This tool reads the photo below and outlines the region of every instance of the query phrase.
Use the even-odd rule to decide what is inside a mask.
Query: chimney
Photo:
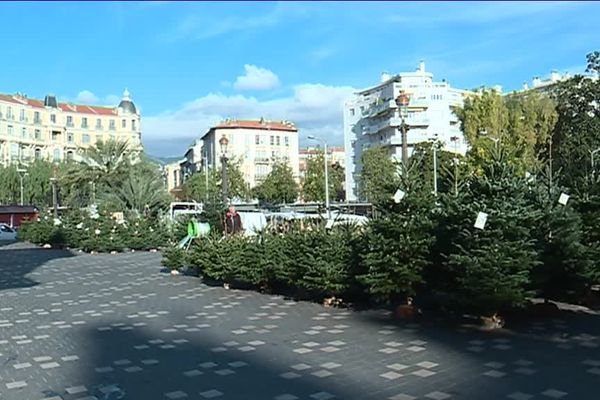
[[[529,88],[529,86],[527,82],[524,82],[522,88],[524,90],[528,90]]]
[[[561,77],[557,70],[552,70],[550,75],[550,79],[552,83],[559,81]]]
[[[390,78],[391,80],[391,76],[390,74],[386,72],[382,72],[381,75],[381,83],[388,81]]]
[[[532,84],[534,88],[539,86],[541,85],[541,81],[539,77],[534,77],[532,83]]]
[[[425,71],[425,64],[424,60],[421,60],[419,63],[419,72],[424,73]]]

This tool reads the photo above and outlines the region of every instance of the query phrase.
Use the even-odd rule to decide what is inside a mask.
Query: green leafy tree
[[[228,192],[229,198],[238,198],[242,200],[247,200],[250,196],[250,188],[248,183],[245,178],[243,173],[241,170],[241,160],[237,159],[232,159],[227,162],[228,180]]]
[[[213,169],[209,169],[206,171],[202,171],[192,174],[185,182],[183,186],[184,192],[187,199],[205,203],[208,202],[214,202],[218,199],[222,199],[222,195],[220,183],[220,171]]]
[[[52,164],[46,161],[37,160],[26,168],[27,174],[24,179],[24,196],[26,204],[32,204],[41,207],[47,207],[52,205],[52,190],[50,178],[53,176],[53,169]]]
[[[6,167],[0,167],[0,203],[5,204],[18,204],[20,200],[20,186],[19,177],[16,165],[11,165]]]
[[[314,201],[323,202],[325,199],[325,178],[324,155],[322,150],[307,158],[305,176],[302,185],[302,193],[305,201]],[[328,175],[330,200],[339,200],[339,194],[341,194],[343,189],[344,175],[343,167],[328,165]]]
[[[389,152],[386,148],[377,146],[367,149],[363,152],[361,158],[362,168],[359,177],[359,192],[361,197],[374,204],[385,203],[392,197],[399,185],[398,166],[390,156]]]
[[[579,75],[558,85],[554,93],[557,103],[558,118],[553,137],[553,155],[555,168],[560,167],[562,172],[559,178],[563,185],[570,188],[582,198],[598,192],[598,181],[592,179],[591,152],[600,147],[600,110],[598,106],[600,102],[600,81]],[[597,62],[596,53],[591,53],[588,57],[588,63],[592,69]]]
[[[298,186],[294,178],[292,169],[290,168],[288,164],[281,162],[276,162],[273,166],[270,172],[266,177],[264,181],[254,189],[255,196],[262,202],[273,204],[287,203],[295,201],[298,195]]]

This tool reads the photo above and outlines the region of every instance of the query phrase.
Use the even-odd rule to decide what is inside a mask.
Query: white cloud
[[[81,103],[88,104],[93,104],[97,103],[99,99],[98,98],[94,93],[88,90],[84,90],[79,92],[76,98],[76,101]]]
[[[110,94],[103,97],[100,97],[88,90],[81,90],[78,94],[74,100],[72,100],[76,103],[95,105],[116,106],[120,101],[122,98],[114,94]],[[65,100],[67,101],[71,101],[70,97],[66,97]]]
[[[357,89],[347,86],[331,86],[307,83],[294,86],[290,96],[261,101],[255,97],[238,94],[229,96],[219,93],[212,93],[184,104],[179,110],[166,112],[153,116],[143,117],[143,138],[145,143],[149,144],[167,139],[185,141],[181,143],[178,152],[182,154],[191,142],[190,138],[199,138],[213,125],[226,118],[242,118],[257,119],[262,117],[273,120],[289,120],[295,123],[299,130],[301,139],[311,134],[322,136],[333,144],[341,144],[343,140],[343,102]]]
[[[278,87],[280,83],[278,76],[273,71],[253,65],[247,64],[244,66],[245,74],[237,77],[233,85],[234,88],[240,90],[269,90]]]

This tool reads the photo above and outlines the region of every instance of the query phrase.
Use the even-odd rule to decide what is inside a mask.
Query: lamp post
[[[208,157],[207,152],[205,149],[203,158],[204,164],[205,184],[205,201],[208,202]]]
[[[324,139],[320,138],[310,135],[307,139],[318,141],[323,144],[324,152],[324,157],[325,179],[325,207],[327,215],[327,219],[330,220],[330,212],[329,189],[328,165],[327,143]]]
[[[28,175],[27,174],[27,170],[19,168],[17,168],[17,171],[19,175],[20,185],[20,205],[24,205],[24,176]]]
[[[597,149],[590,151],[591,155],[591,160],[592,178],[596,177],[595,176],[595,160],[594,158],[596,153],[600,152],[600,148],[597,148]]]
[[[430,140],[432,141],[433,159],[433,188],[434,196],[437,196],[438,189],[437,184],[437,152],[438,140],[438,136],[437,134]]]
[[[483,129],[480,129],[479,131],[479,135],[483,137],[493,141],[495,150],[497,150],[500,139],[488,136],[487,137],[488,133],[487,130]]]
[[[220,138],[219,143],[221,152],[222,172],[222,186],[223,200],[226,204],[228,201],[228,184],[229,186],[228,177],[227,164],[228,160],[227,155],[228,138],[224,135]]]
[[[458,196],[458,160],[459,162],[458,155],[458,143],[459,137],[457,136],[453,136],[449,139],[454,143],[455,148],[454,167],[454,192],[455,196]]]
[[[398,108],[401,119],[401,125],[400,125],[402,145],[402,162],[405,167],[407,166],[408,158],[408,150],[407,135],[408,127],[405,121],[405,116],[408,105],[410,101],[410,97],[406,93],[402,91],[396,99],[395,101]]]

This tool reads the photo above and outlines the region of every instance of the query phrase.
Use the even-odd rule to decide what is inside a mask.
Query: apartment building
[[[407,144],[410,155],[415,144],[435,139],[440,142],[444,150],[464,154],[467,149],[467,144],[462,133],[459,120],[454,110],[462,106],[465,97],[473,92],[452,88],[447,81],[435,82],[432,73],[426,71],[424,62],[421,62],[415,72],[404,72],[393,76],[383,73],[379,84],[356,93],[344,104],[344,135],[346,154],[346,198],[350,201],[359,200],[358,178],[360,174],[362,152],[372,146],[386,146],[389,150],[390,156],[401,161],[402,147],[401,125],[403,116],[409,129],[407,135]],[[409,102],[404,111],[395,103],[401,92],[409,96]]]
[[[298,130],[293,123],[286,121],[272,121],[263,119],[257,120],[246,120],[228,119],[209,129],[201,138],[202,144],[201,155],[209,168],[220,168],[222,152],[219,143],[222,137],[228,140],[227,151],[227,158],[240,161],[241,171],[252,189],[264,180],[271,170],[273,164],[277,161],[285,162],[290,166],[295,177],[299,178],[298,145]]]
[[[55,95],[47,95],[43,100],[33,99],[21,94],[0,94],[0,163],[4,165],[11,163],[27,163],[36,159],[58,161],[78,158],[78,150],[84,149],[100,141],[111,139],[128,142],[133,151],[142,151],[141,134],[141,116],[126,89],[118,106],[107,107],[59,102]]]
[[[318,147],[307,147],[299,150],[299,174],[301,178],[304,176],[306,169],[307,161],[310,157],[315,155],[322,151],[322,149]],[[345,168],[346,162],[346,155],[343,147],[328,147],[328,161],[330,165],[335,165],[337,164],[343,168]]]

